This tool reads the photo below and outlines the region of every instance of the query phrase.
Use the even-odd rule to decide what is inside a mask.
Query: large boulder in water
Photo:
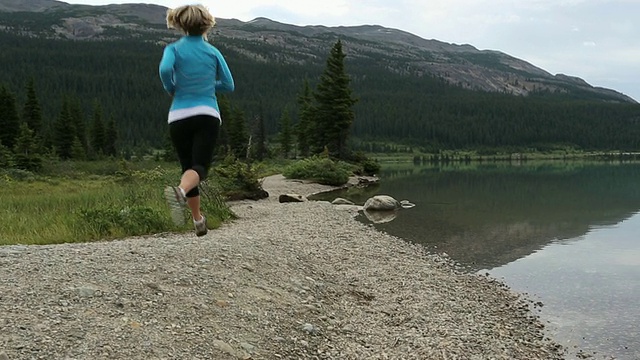
[[[395,210],[401,208],[401,204],[397,200],[390,196],[386,195],[377,195],[369,199],[364,203],[363,209],[367,211],[386,211]]]

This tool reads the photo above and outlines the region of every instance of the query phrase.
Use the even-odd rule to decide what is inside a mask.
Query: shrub
[[[209,181],[203,181],[200,185],[200,192],[202,200],[201,203],[202,209],[207,216],[209,226],[213,225],[212,221],[218,220],[221,222],[228,220],[237,218],[236,214],[230,209],[223,196],[219,188]]]
[[[354,152],[350,157],[349,161],[354,163],[358,167],[353,171],[358,175],[364,175],[371,176],[376,174],[380,172],[381,167],[377,160],[368,157],[362,152]]]
[[[165,217],[157,211],[150,207],[142,206],[133,206],[120,209],[113,207],[83,209],[78,212],[78,222],[75,227],[76,231],[81,233],[90,235],[94,238],[128,235],[131,236],[155,233],[169,230],[169,224],[165,221]]]
[[[334,161],[327,157],[315,156],[298,161],[284,169],[283,175],[288,178],[304,179],[313,181],[322,184],[334,186],[338,186],[346,184],[353,170],[352,166],[344,162],[338,161]]]
[[[222,194],[225,198],[232,200],[236,200],[248,198],[252,199],[263,198],[265,193],[262,187],[262,183],[256,170],[250,163],[246,163],[238,160],[233,156],[228,156],[220,165],[214,168],[213,174],[217,183],[217,191]]]
[[[372,176],[379,173],[381,168],[381,166],[377,160],[373,159],[366,159],[365,161],[361,163],[362,169],[363,171],[363,175]]]
[[[7,169],[0,172],[4,175],[5,180],[13,181],[30,182],[36,180],[36,175],[32,172],[27,170],[12,168]]]

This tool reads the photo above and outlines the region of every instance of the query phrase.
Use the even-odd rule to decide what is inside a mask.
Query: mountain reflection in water
[[[423,244],[433,252],[444,252],[471,271],[494,268],[526,256],[553,242],[580,237],[593,227],[616,224],[633,215],[640,207],[640,164],[605,164],[556,162],[516,166],[500,164],[445,166],[424,166],[400,165],[383,167],[380,185],[362,189],[353,189],[321,195],[317,199],[332,200],[336,197],[343,197],[362,205],[369,197],[380,194],[388,194],[399,200],[407,199],[417,205],[413,209],[400,210],[393,221],[374,225],[379,229],[412,242]],[[362,214],[358,219],[369,222]]]

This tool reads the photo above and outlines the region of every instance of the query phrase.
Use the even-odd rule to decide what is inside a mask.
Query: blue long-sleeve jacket
[[[195,115],[213,115],[220,119],[219,108],[216,93],[232,92],[235,88],[233,77],[223,56],[217,48],[205,41],[203,37],[199,36],[185,36],[177,41],[166,46],[159,67],[160,78],[166,92],[173,96],[173,101],[169,113],[169,122],[180,120]]]

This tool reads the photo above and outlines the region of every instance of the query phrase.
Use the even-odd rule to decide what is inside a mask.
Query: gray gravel
[[[402,359],[561,359],[563,349],[543,336],[543,325],[529,310],[529,302],[490,277],[460,273],[450,260],[425,253],[422,249],[353,220],[353,211],[342,211],[327,202],[277,203],[277,195],[290,192],[307,195],[330,187],[287,181],[279,176],[268,178],[263,186],[271,195],[270,200],[233,203],[233,209],[241,218],[197,239],[193,234],[168,234],[106,242],[44,246],[0,246],[0,359]]]

